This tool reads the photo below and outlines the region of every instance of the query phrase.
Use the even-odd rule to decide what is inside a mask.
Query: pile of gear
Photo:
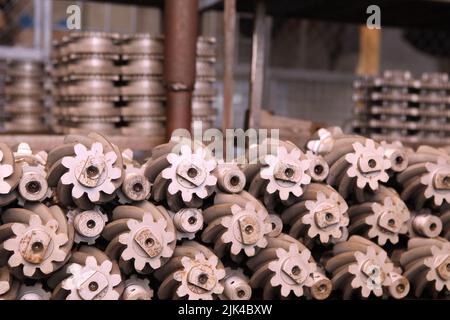
[[[2,117],[4,122],[5,131],[10,132],[18,132],[35,133],[46,132],[48,129],[45,117],[48,100],[46,84],[46,71],[43,64],[37,61],[8,61],[6,68],[6,72],[4,92],[3,111]]]
[[[147,34],[121,35],[113,33],[87,32],[74,32],[54,42],[53,53],[54,116],[53,127],[55,132],[67,134],[85,134],[92,130],[110,135],[118,134],[129,135],[163,136],[165,132],[165,97],[166,91],[163,79],[164,37]],[[214,38],[200,37],[197,44],[197,75],[192,102],[193,121],[201,120],[204,130],[214,125],[216,111],[214,107],[216,92],[214,87],[216,78],[215,67],[215,46],[216,42]]]
[[[356,102],[355,115],[353,126],[356,132],[367,135],[378,140],[397,140],[405,143],[422,144],[432,144],[437,141],[450,143],[450,113],[447,107],[450,103],[448,74],[442,73],[425,73],[418,79],[414,79],[409,71],[388,70],[381,76],[371,76],[360,79],[354,82],[355,93],[353,98]]]
[[[36,152],[23,143],[13,150],[0,142],[0,299],[66,299],[87,300],[124,299],[224,299],[237,300],[260,299],[385,299],[422,298],[447,299],[450,287],[450,154],[444,150],[425,146],[412,150],[400,144],[377,143],[362,136],[343,134],[339,128],[320,129],[308,143],[306,152],[290,142],[267,139],[249,147],[245,163],[237,159],[231,163],[216,158],[212,146],[178,137],[153,149],[152,156],[142,164],[135,161],[131,150],[121,150],[101,134],[67,135],[63,144],[48,152]]]

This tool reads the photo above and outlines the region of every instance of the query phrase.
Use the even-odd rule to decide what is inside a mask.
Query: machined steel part
[[[136,75],[123,75],[122,78],[126,83],[125,85],[120,87],[120,95],[127,97],[163,97],[165,94],[165,89],[161,77]]]
[[[122,156],[124,165],[124,179],[122,183],[121,189],[119,189],[117,193],[119,198],[119,202],[123,204],[146,200],[150,197],[151,184],[145,176],[145,167],[141,166],[138,162],[133,159],[133,153],[131,149],[127,149],[122,152]]]
[[[15,61],[10,61],[7,66],[6,72],[9,76],[18,77],[40,77],[45,72],[44,67],[42,63],[38,61],[26,60],[19,60]]]
[[[342,239],[347,233],[347,227],[349,223],[349,218],[347,212],[348,206],[345,200],[340,196],[338,192],[328,185],[315,183],[310,183],[305,189],[304,193],[296,202],[284,209],[281,215],[284,224],[289,225],[289,235],[301,241],[310,242],[309,239],[315,239],[319,243],[324,245],[333,243],[333,241],[346,240]]]
[[[426,296],[437,297],[440,293],[444,294],[450,290],[450,243],[446,240],[442,238],[427,239],[423,238],[411,238],[408,242],[408,249],[402,253],[400,257],[400,262],[405,271],[404,275],[411,283],[414,290],[414,296],[419,297]]]
[[[119,35],[114,33],[92,32],[72,32],[65,41],[64,45],[65,47],[62,53],[63,57],[65,53],[80,53],[78,54],[91,53],[119,54],[121,49],[117,46],[117,42],[119,39]]]
[[[123,272],[128,274],[135,270],[140,273],[147,274],[164,266],[173,254],[176,243],[176,230],[171,218],[167,212],[163,207],[157,207],[146,200],[132,205],[124,205],[116,207],[113,211],[111,222],[106,225],[102,234],[103,238],[109,241],[108,246],[105,251],[108,256],[117,260]]]
[[[216,168],[213,172],[217,179],[217,187],[221,192],[230,193],[237,193],[241,192],[244,188],[246,184],[246,177],[242,170],[234,163],[226,163],[221,161],[220,163],[219,161]]]
[[[160,36],[156,36],[148,34],[135,34],[131,35],[127,35],[122,37],[121,46],[121,51],[122,55],[129,55],[142,54],[152,56],[159,57],[163,56],[164,52],[164,38]]]
[[[89,245],[93,245],[100,236],[103,231],[108,220],[107,215],[102,211],[100,207],[97,206],[89,210],[72,209],[67,212],[68,223],[73,226],[74,230],[74,243],[81,243],[83,242]]]
[[[11,208],[4,211],[1,218],[3,223],[2,227],[2,243],[1,256],[6,259],[9,267],[14,269],[21,275],[31,278],[37,279],[45,277],[62,267],[69,256],[73,241],[73,230],[66,220],[65,215],[62,209],[56,205],[49,207],[43,204],[27,204],[22,208]]]
[[[22,284],[19,289],[16,299],[19,300],[50,300],[51,294],[52,293],[48,291],[43,288],[42,283],[37,282],[33,285],[28,285]]]
[[[168,211],[169,215],[172,217],[173,223],[176,229],[176,236],[177,240],[187,239],[192,240],[195,236],[197,232],[203,229],[204,221],[202,209],[194,208],[183,208],[176,212]]]
[[[135,275],[133,275],[125,281],[124,288],[121,298],[121,300],[152,300],[154,293],[150,286],[150,281],[145,278],[140,278]]]
[[[219,296],[220,299],[225,300],[250,300],[252,293],[252,289],[249,283],[249,279],[244,273],[242,269],[233,269],[228,267],[224,269],[226,273],[223,283],[224,289],[223,294]]]
[[[166,200],[170,210],[177,211],[184,207],[200,207],[205,199],[211,195],[215,189],[217,179],[213,172],[217,165],[216,161],[212,156],[207,148],[201,144],[188,139],[179,141],[173,140],[169,143],[158,146],[153,151],[152,157],[145,165],[145,174],[151,183],[153,183],[152,198],[158,202]]]
[[[450,204],[450,157],[445,151],[427,146],[421,146],[414,153],[409,156],[409,165],[404,171],[397,176],[397,181],[402,185],[403,189],[401,193],[402,199],[407,202],[411,202],[417,210],[423,207],[425,202],[429,199],[434,205],[439,206],[445,202]]]
[[[128,63],[122,66],[120,70],[122,75],[130,76],[137,75],[155,77],[162,77],[163,73],[163,61],[162,57],[155,56],[143,54],[129,54],[125,55],[122,55],[122,59]]]
[[[66,57],[62,65],[58,66],[58,76],[61,77],[72,75],[117,75],[120,70],[115,64],[118,59],[119,61],[119,55],[115,54],[106,54],[93,53],[89,54],[72,54]]]
[[[203,231],[201,237],[202,241],[206,243],[214,243],[214,251],[219,257],[223,257],[227,253],[231,254],[232,259],[239,261],[245,256],[252,257],[262,248],[266,247],[269,235],[272,230],[272,223],[267,211],[259,201],[244,191],[238,194],[234,194],[216,193],[214,200],[214,205],[204,210],[203,215],[205,223],[207,226]]]
[[[52,296],[52,300],[118,300],[121,296],[124,289],[124,284],[118,264],[115,260],[111,260],[100,250],[91,246],[82,246],[74,251],[64,267],[50,278],[47,283],[53,289]]]
[[[253,289],[263,288],[262,299],[267,300],[278,298],[292,298],[304,296],[320,300],[325,299],[331,294],[332,289],[331,282],[318,267],[311,255],[311,253],[302,243],[287,235],[282,233],[277,237],[269,238],[267,247],[262,250],[257,256],[251,258],[247,261],[247,265],[250,269],[252,273],[250,280],[250,284]]]
[[[388,241],[392,244],[399,243],[399,235],[405,235],[408,231],[408,225],[410,222],[410,212],[407,206],[396,192],[392,189],[380,186],[376,193],[369,190],[365,193],[360,190],[358,195],[359,201],[349,208],[348,212],[350,219],[350,224],[348,228],[349,233],[362,235],[374,241],[381,246],[385,245]]]
[[[46,163],[48,154],[44,151],[40,151],[34,154],[33,152],[28,144],[24,143],[20,143],[17,148],[17,150],[14,154],[15,162],[21,166],[22,170],[22,175],[17,189],[19,204],[22,205],[27,201],[32,202],[40,202],[52,196],[52,191],[49,187],[47,181]]]
[[[418,237],[431,238],[435,238],[440,235],[443,230],[443,222],[444,216],[440,217],[438,214],[434,213],[429,209],[425,208],[418,211],[411,211],[411,217],[408,222],[408,236],[411,238]]]
[[[122,156],[118,148],[101,135],[96,133],[91,133],[86,136],[70,135],[65,137],[64,144],[53,149],[49,152],[47,164],[48,172],[48,183],[50,187],[56,188],[55,192],[58,199],[63,205],[68,206],[75,204],[82,209],[90,209],[96,204],[108,202],[114,198],[116,190],[121,187],[124,177]]]
[[[357,296],[367,298],[372,295],[379,298],[386,297],[391,297],[397,299],[405,298],[409,291],[409,282],[406,276],[401,274],[401,269],[395,266],[383,249],[374,243],[366,239],[359,236],[351,236],[348,241],[342,242],[335,245],[333,249],[333,256],[325,262],[325,267],[328,272],[332,274],[332,279],[333,287],[341,291],[343,299],[347,300]]]
[[[219,259],[211,250],[197,242],[193,241],[184,241],[181,245],[176,247],[173,255],[165,267],[155,271],[154,275],[161,283],[158,290],[158,297],[161,299],[177,299],[186,298],[190,300],[212,300],[224,293],[223,279],[225,278],[226,274],[223,264]]]

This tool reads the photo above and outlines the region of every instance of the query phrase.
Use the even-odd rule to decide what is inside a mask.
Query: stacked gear
[[[423,146],[414,150],[397,143],[379,143],[359,135],[346,135],[338,128],[319,129],[308,143],[306,151],[287,141],[267,139],[249,147],[246,164],[237,159],[225,164],[207,144],[176,136],[167,143],[154,148],[151,157],[144,163],[136,162],[130,149],[121,150],[100,134],[92,132],[87,135],[67,135],[62,144],[46,153],[33,150],[23,143],[12,149],[0,142],[0,299],[45,300],[93,300],[210,299],[233,300],[266,299],[448,299],[450,284],[450,198],[447,186],[450,175],[450,156],[446,150]]]
[[[5,131],[17,133],[41,133],[47,131],[47,125],[45,117],[47,104],[46,75],[46,71],[43,64],[37,61],[10,61],[6,68],[6,75],[4,92],[5,96],[4,106],[3,110],[5,119]]]
[[[443,73],[424,73],[421,77],[416,79],[408,71],[388,70],[381,76],[370,76],[354,81],[355,90],[354,99],[356,103],[353,124],[354,131],[371,137],[377,140],[386,140],[417,144],[432,144],[436,141],[443,141],[450,142],[450,131],[449,120],[450,114],[447,107],[450,103],[448,75]]]

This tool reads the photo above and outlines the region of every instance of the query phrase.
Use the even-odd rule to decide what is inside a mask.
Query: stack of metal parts
[[[9,132],[20,133],[34,133],[47,131],[46,118],[45,120],[46,110],[46,90],[45,86],[46,72],[44,66],[41,62],[33,61],[11,61],[7,64],[6,71],[6,79],[4,91],[5,97],[4,106],[5,130]]]
[[[216,92],[215,86],[216,76],[215,64],[216,60],[216,39],[212,37],[199,37],[197,41],[196,79],[192,100],[192,121],[201,121],[203,130],[213,127],[216,117],[216,110],[214,107]]]
[[[144,164],[134,160],[132,150],[121,150],[100,134],[68,135],[62,144],[48,153],[31,150],[25,143],[12,150],[0,142],[0,205],[2,209],[0,231],[0,299],[73,299],[77,300],[188,299],[246,300],[251,299],[386,299],[421,298],[448,299],[450,283],[450,155],[445,150],[424,146],[414,151],[399,144],[379,144],[360,135],[346,135],[338,128],[320,129],[308,143],[306,152],[288,141],[265,140],[249,147],[246,164],[226,163],[215,157],[211,149],[199,142],[178,137],[154,149],[151,157]]]
[[[409,71],[391,71],[385,71],[382,77],[368,77],[354,81],[355,93],[354,98],[356,102],[355,117],[353,124],[355,131],[369,136],[377,140],[397,140],[405,143],[422,144],[450,143],[450,113],[448,109],[450,102],[450,85],[447,74],[439,73],[424,73],[420,79],[414,79]]]
[[[134,34],[136,35],[124,36],[120,45],[123,64],[121,67],[121,76],[124,83],[120,90],[122,99],[126,104],[121,110],[122,118],[127,124],[121,128],[122,134],[129,135],[144,135],[163,136],[165,128],[165,89],[163,83],[163,60],[164,46],[162,37],[154,36],[147,34]]]
[[[53,110],[54,121],[53,130],[59,133],[76,133],[94,130],[109,134],[114,134],[118,132],[117,125],[120,121],[120,110],[115,104],[120,100],[120,90],[117,85],[120,78],[120,69],[117,65],[120,58],[120,49],[117,44],[118,38],[117,34],[94,32],[75,32],[54,43],[53,58],[53,77],[55,106]]]

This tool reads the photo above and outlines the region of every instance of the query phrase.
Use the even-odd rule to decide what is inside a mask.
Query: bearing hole
[[[150,247],[154,245],[155,242],[153,238],[147,238],[145,241],[145,245]]]
[[[389,219],[388,221],[388,225],[392,227],[393,226],[395,226],[395,220],[393,219]]]
[[[450,177],[449,176],[445,176],[443,179],[443,183],[446,185],[450,185]]]
[[[325,292],[327,288],[328,287],[324,284],[320,284],[318,288],[318,291],[321,292]]]
[[[86,172],[87,176],[90,178],[95,178],[99,175],[99,171],[98,167],[94,166],[95,165],[91,165],[87,167]]]
[[[402,293],[405,291],[405,287],[404,284],[398,284],[396,288],[397,292]]]
[[[399,165],[403,163],[404,160],[403,157],[399,156],[398,155],[395,159],[395,163]]]
[[[238,186],[240,182],[240,178],[237,176],[232,176],[230,179],[230,184],[235,187],[236,186]]]
[[[40,242],[36,242],[32,243],[32,244],[31,248],[34,253],[38,253],[43,251],[44,247],[42,243]]]
[[[41,186],[40,182],[36,181],[29,181],[25,186],[26,190],[31,194],[35,194],[41,191]]]
[[[374,159],[370,159],[368,162],[368,164],[370,168],[374,168],[376,165],[377,164],[375,160]]]
[[[89,283],[88,286],[89,290],[93,292],[97,291],[99,286],[98,287],[98,283],[94,281],[93,281]]]
[[[334,217],[332,213],[327,212],[325,215],[325,219],[328,221],[331,221],[333,218]]]
[[[140,183],[135,183],[132,188],[133,188],[133,191],[137,193],[138,193],[142,192],[144,188],[142,184]]]
[[[431,223],[429,227],[431,231],[432,231],[436,230],[437,226],[436,223]]]
[[[289,178],[293,177],[294,173],[294,170],[291,168],[286,168],[284,172],[285,176]]]
[[[324,171],[324,169],[322,165],[316,165],[314,168],[314,170],[315,174],[319,175],[323,173],[322,172]]]
[[[190,178],[195,178],[198,174],[198,173],[197,169],[191,167],[191,168],[188,169],[187,173]]]
[[[254,229],[253,226],[249,225],[247,225],[244,230],[245,230],[246,233],[249,234],[253,233]]]
[[[299,266],[293,266],[291,270],[291,273],[296,276],[300,274],[300,270]]]
[[[208,275],[203,273],[201,274],[200,274],[198,278],[198,282],[201,284],[205,284],[208,280]]]
[[[193,217],[189,217],[188,219],[188,223],[191,225],[195,225],[197,222],[197,218]]]
[[[237,296],[240,298],[243,298],[245,295],[245,291],[241,289],[240,288],[237,292]]]
[[[97,223],[93,220],[91,219],[87,221],[86,226],[90,229],[91,229],[95,228],[96,224]]]
[[[446,264],[446,268],[447,272],[450,272],[450,264]]]

